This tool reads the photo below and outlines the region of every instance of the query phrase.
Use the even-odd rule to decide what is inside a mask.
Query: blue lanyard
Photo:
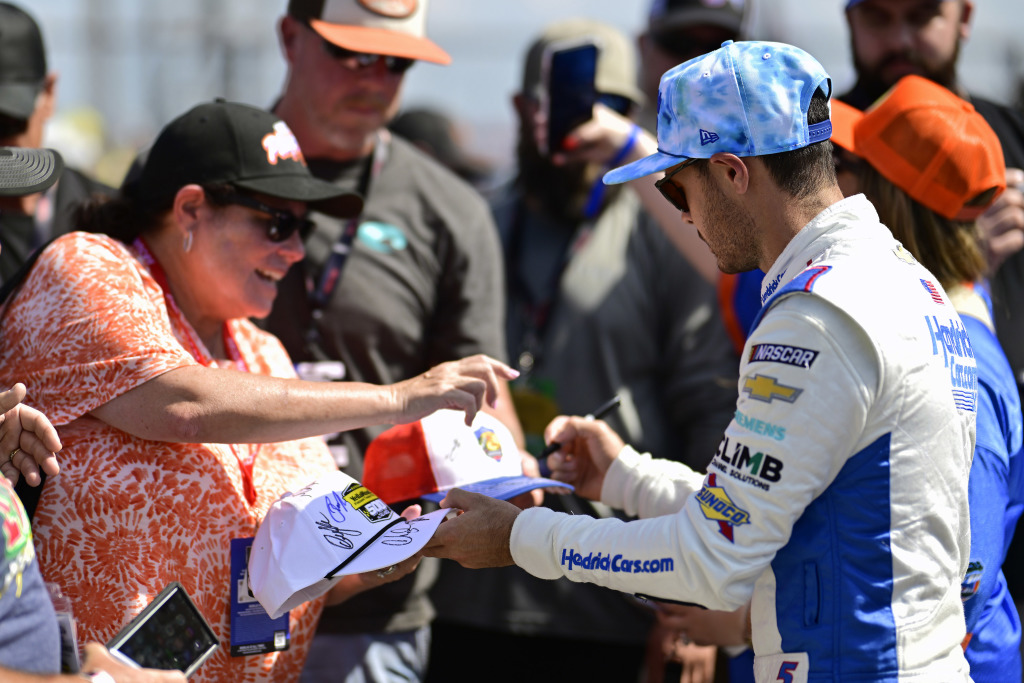
[[[314,313],[326,307],[339,282],[361,222],[361,215],[347,220],[339,238],[332,248],[331,252],[325,264],[316,287],[309,294],[310,300]],[[389,154],[390,134],[385,128],[378,132],[372,162],[368,173],[364,178],[359,189],[364,198],[368,196],[368,192],[372,184],[379,176]]]

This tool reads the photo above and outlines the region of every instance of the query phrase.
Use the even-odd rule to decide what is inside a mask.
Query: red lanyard
[[[185,347],[198,363],[206,367],[218,367],[212,357],[205,351],[204,347],[196,335],[193,328],[178,306],[171,292],[165,271],[149,249],[142,238],[137,238],[132,245],[139,255],[139,259],[149,267],[152,275],[162,290],[169,314],[175,321],[185,337]],[[256,444],[254,450],[251,445],[245,445],[246,455],[241,455],[237,444],[228,444],[239,465],[242,476],[245,496],[249,505],[254,505],[257,497],[253,476],[254,462],[261,448],[261,444]],[[229,325],[225,320],[223,331],[225,350],[239,372],[249,372],[248,365],[242,355]]]

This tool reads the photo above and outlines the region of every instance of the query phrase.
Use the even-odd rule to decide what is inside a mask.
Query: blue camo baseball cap
[[[819,62],[803,50],[787,44],[758,41],[726,41],[719,49],[688,61],[666,72],[661,79],[658,96],[657,153],[609,172],[603,177],[606,184],[617,184],[662,171],[692,158],[710,158],[714,153],[727,152],[742,157],[757,156],[794,150],[831,137],[831,121],[807,125],[807,110],[814,93],[820,88],[826,97],[831,97],[831,79]]]

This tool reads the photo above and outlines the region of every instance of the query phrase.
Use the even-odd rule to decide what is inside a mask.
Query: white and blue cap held
[[[726,41],[720,48],[675,67],[664,74],[659,86],[657,131],[658,153],[608,172],[604,177],[605,184],[621,183],[668,169],[691,158],[709,158],[716,153],[727,152],[742,157],[758,156],[794,150],[831,137],[831,123],[827,121],[808,126],[807,111],[812,97],[819,88],[827,98],[831,96],[831,80],[820,63],[803,50],[787,44],[758,41]]]

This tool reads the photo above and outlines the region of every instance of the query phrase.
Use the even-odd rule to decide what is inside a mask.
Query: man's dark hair
[[[797,149],[759,157],[763,162],[770,176],[777,185],[791,196],[798,199],[808,196],[827,184],[834,184],[836,180],[832,145],[829,139]],[[809,126],[829,119],[828,100],[821,90],[816,90],[809,105],[807,117]]]

